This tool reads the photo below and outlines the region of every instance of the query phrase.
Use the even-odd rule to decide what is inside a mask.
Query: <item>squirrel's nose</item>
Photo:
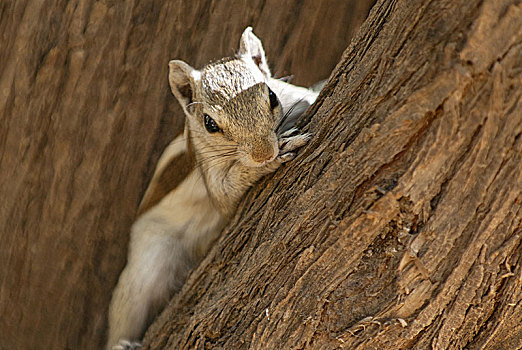
[[[255,147],[251,148],[249,153],[252,160],[256,163],[264,163],[272,160],[276,157],[278,152],[277,145],[269,141],[267,142],[258,142]]]
[[[251,155],[253,161],[259,163],[263,163],[272,159],[273,159],[274,155],[274,151],[272,147],[271,149],[268,149],[262,152],[256,152]]]

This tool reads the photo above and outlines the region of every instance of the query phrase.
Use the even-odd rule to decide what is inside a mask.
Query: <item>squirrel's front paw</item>
[[[128,340],[124,339],[120,339],[117,345],[112,346],[112,350],[136,350],[142,347],[141,343],[137,342],[132,342]]]
[[[278,160],[282,163],[289,161],[295,158],[297,154],[295,152],[298,148],[302,147],[308,143],[312,136],[312,134],[308,133],[302,134],[298,134],[298,129],[292,128],[281,135],[279,139],[279,147],[280,151],[278,156]]]

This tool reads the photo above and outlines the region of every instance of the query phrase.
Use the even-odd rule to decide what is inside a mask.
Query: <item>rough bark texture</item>
[[[0,263],[0,349],[100,349],[104,341],[107,309],[112,290],[125,261],[129,229],[160,152],[178,130],[183,119],[177,103],[170,93],[167,82],[167,62],[176,57],[198,66],[210,60],[233,54],[237,47],[241,31],[250,24],[263,41],[274,73],[279,76],[295,74],[295,83],[310,84],[328,76],[373,2],[313,0],[197,1],[99,1],[17,0],[0,2]]]
[[[378,1],[354,42],[349,46],[314,108],[306,115],[303,125],[316,136],[298,159],[250,190],[232,223],[146,336],[147,349],[305,349],[520,349],[522,345],[522,30],[522,5],[516,0],[461,0],[417,1]]]

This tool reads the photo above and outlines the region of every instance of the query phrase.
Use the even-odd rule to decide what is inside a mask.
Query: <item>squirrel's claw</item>
[[[304,146],[308,143],[312,136],[313,135],[309,133],[301,134],[296,134],[299,130],[294,128],[289,130],[282,134],[279,140],[279,154],[276,159],[276,163],[280,164],[285,163],[294,159],[297,155],[297,149]]]
[[[308,143],[312,136],[309,132],[304,134],[300,134],[293,136],[281,138],[279,141],[280,156],[286,153],[291,152],[299,148],[304,146]]]
[[[292,128],[284,132],[280,135],[280,138],[287,138],[294,135],[297,135],[299,131],[300,130],[296,128]]]
[[[284,163],[293,160],[296,156],[297,154],[294,152],[287,152],[289,153],[285,153],[278,156],[278,159],[280,163]]]

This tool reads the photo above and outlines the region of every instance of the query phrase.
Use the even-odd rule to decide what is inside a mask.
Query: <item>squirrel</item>
[[[184,176],[164,198],[139,216],[132,226],[127,263],[114,290],[109,310],[109,331],[107,349],[136,349],[141,347],[140,341],[145,331],[157,315],[166,305],[173,294],[181,288],[189,272],[205,255],[235,211],[238,202],[247,190],[262,177],[296,157],[298,149],[307,144],[312,134],[301,134],[291,125],[317,97],[317,92],[272,78],[261,42],[254,34],[251,27],[247,27],[241,36],[238,54],[234,57],[226,58],[210,63],[198,70],[179,60],[169,61],[169,84],[173,94],[181,105],[186,117],[184,133],[173,141],[167,149],[169,156],[182,156],[190,160],[191,168],[184,171]],[[164,163],[160,158],[152,183]]]

